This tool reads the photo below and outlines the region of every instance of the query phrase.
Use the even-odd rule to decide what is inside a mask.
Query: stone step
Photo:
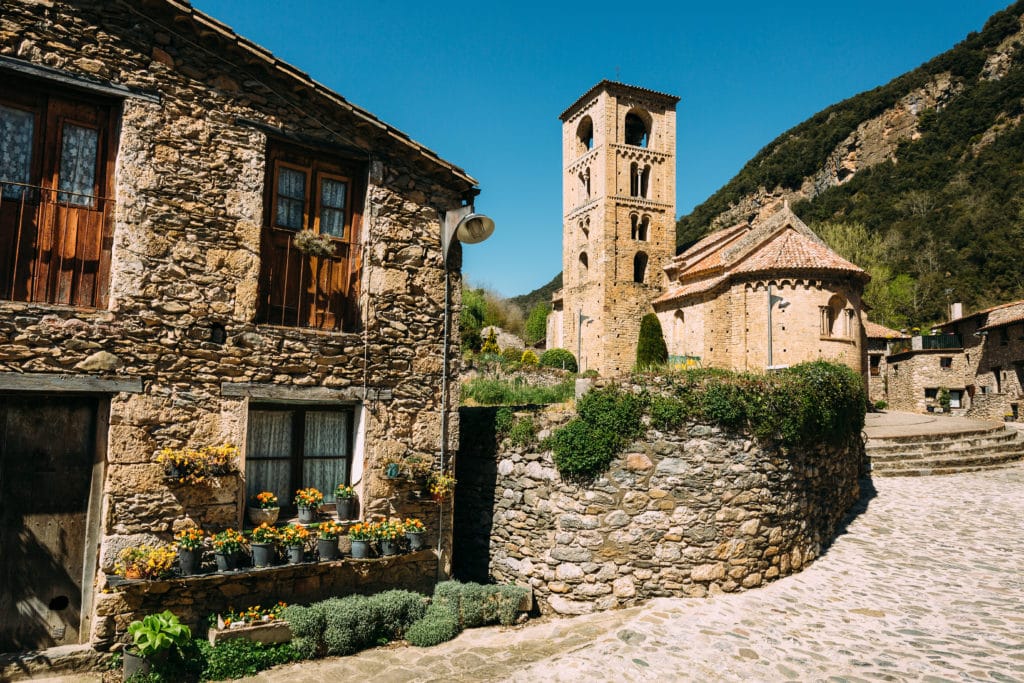
[[[988,445],[973,446],[968,444],[947,446],[941,449],[922,451],[909,451],[887,452],[880,453],[874,450],[869,450],[868,454],[872,462],[885,463],[924,459],[945,456],[956,456],[969,457],[977,455],[993,454],[1024,450],[1024,441],[1016,440],[1011,440]]]
[[[1000,464],[990,465],[976,465],[960,467],[922,468],[903,470],[892,470],[872,471],[872,476],[883,477],[899,477],[920,476],[943,475],[992,470],[998,470],[1021,466],[1020,461],[1013,461]]]
[[[979,442],[990,441],[1011,440],[1017,437],[1017,431],[1004,428],[994,428],[983,430],[974,430],[966,432],[920,435],[905,437],[877,437],[866,440],[866,446],[867,450],[884,452],[885,450],[900,449],[908,450],[919,447],[925,448],[937,445],[961,443],[965,441],[974,441]]]
[[[946,457],[937,457],[878,463],[872,460],[871,467],[872,473],[876,473],[914,469],[929,469],[953,467],[982,467],[1024,460],[1024,446],[1013,450],[999,453],[981,453],[970,456],[954,455]]]

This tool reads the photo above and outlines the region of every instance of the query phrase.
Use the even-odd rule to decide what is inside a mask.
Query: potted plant
[[[229,444],[225,444],[221,446],[205,446],[200,450],[206,461],[207,467],[211,475],[218,476],[224,476],[230,474],[238,469],[237,462],[239,451],[236,446]]]
[[[403,468],[408,474],[409,480],[418,480],[422,482],[428,478],[432,467],[432,460],[424,456],[418,455],[411,455],[404,458]]]
[[[294,502],[298,509],[298,521],[303,524],[309,524],[314,522],[320,507],[323,503],[324,498],[322,493],[317,489],[313,487],[297,490]]]
[[[289,564],[296,564],[301,563],[304,559],[304,548],[310,536],[308,529],[302,525],[290,524],[281,529],[279,538],[280,542],[286,549]]]
[[[280,510],[278,498],[273,492],[267,491],[262,491],[255,496],[248,508],[248,520],[254,525],[259,525],[264,523],[273,525],[279,517]]]
[[[354,559],[365,559],[369,557],[369,549],[370,543],[375,537],[374,530],[372,525],[360,522],[355,524],[348,529],[348,536],[351,543],[351,554]]]
[[[212,536],[211,540],[218,571],[230,571],[238,568],[239,556],[243,551],[246,543],[243,534],[231,527]]]
[[[177,617],[168,610],[158,614],[148,615],[142,619],[131,622],[128,626],[128,633],[132,639],[132,646],[124,649],[123,676],[126,681],[136,674],[146,674],[150,672],[152,662],[157,658],[166,656],[173,647],[181,647],[187,644],[191,638],[191,630],[185,625],[181,624]]]
[[[382,556],[390,556],[398,554],[399,550],[399,541],[404,535],[404,528],[400,522],[387,520],[374,524],[374,536],[378,541]]]
[[[160,451],[156,459],[164,468],[165,479],[173,483],[182,484],[199,484],[205,482],[208,472],[206,457],[201,451],[187,447],[178,449],[165,448]]]
[[[415,551],[423,549],[424,545],[423,541],[425,530],[425,526],[421,520],[417,518],[406,518],[402,525],[404,529],[406,537],[409,543],[410,550]]]
[[[384,459],[382,463],[383,474],[385,479],[392,480],[399,478],[402,473],[402,468],[404,461],[401,457],[389,456]]]
[[[429,490],[435,501],[441,502],[452,494],[456,483],[456,479],[452,475],[439,472],[432,474],[429,483]]]
[[[355,509],[355,491],[353,487],[343,484],[339,484],[335,490],[336,508],[338,520],[349,520],[357,517]]]
[[[203,531],[197,527],[191,526],[182,529],[175,535],[179,566],[182,575],[192,575],[197,573],[200,562],[201,550],[205,539]]]
[[[323,521],[317,527],[317,551],[321,560],[326,561],[336,560],[340,556],[340,552],[338,544],[338,539],[344,532],[343,526],[334,521]]]
[[[253,562],[253,567],[267,567],[272,565],[275,559],[275,543],[279,537],[277,529],[264,522],[258,527],[252,530],[250,534],[250,544]]]
[[[335,247],[330,236],[308,230],[301,230],[293,235],[293,245],[299,251],[308,255],[313,256],[331,257],[335,256]]]
[[[174,561],[178,558],[175,550],[169,546],[157,546],[142,545],[126,547],[120,552],[118,560],[114,567],[116,573],[127,579],[136,579],[157,580],[167,578],[173,574]]]

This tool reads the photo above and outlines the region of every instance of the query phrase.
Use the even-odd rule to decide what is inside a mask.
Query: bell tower
[[[548,326],[548,348],[563,347],[579,355],[580,370],[595,369],[605,376],[617,376],[633,368],[641,318],[668,283],[663,268],[675,254],[675,161],[676,131],[675,108],[680,98],[646,89],[605,80],[594,86],[561,114],[563,156],[563,289],[553,297],[553,313]]]

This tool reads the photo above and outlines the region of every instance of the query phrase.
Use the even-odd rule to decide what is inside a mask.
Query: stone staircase
[[[870,462],[872,476],[915,476],[949,474],[1012,466],[1015,462],[1024,460],[1024,433],[1001,426],[951,432],[906,436],[876,437],[867,439],[865,446]]]

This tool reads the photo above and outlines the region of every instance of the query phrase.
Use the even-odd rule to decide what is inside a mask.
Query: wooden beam
[[[134,98],[158,104],[162,101],[159,94],[148,92],[122,85],[85,77],[65,71],[6,56],[0,55],[0,73],[5,72],[40,79],[93,93],[120,98]]]
[[[91,375],[82,375],[47,373],[26,373],[4,372],[0,374],[0,391],[44,393],[141,393],[143,389],[142,378],[114,377],[106,377]]]
[[[276,401],[292,403],[353,403],[368,400],[390,400],[392,396],[392,389],[378,388],[349,387],[336,389],[325,387],[303,387],[284,385],[256,383],[238,383],[224,382],[221,386],[222,395],[226,397],[236,397],[267,401]]]

